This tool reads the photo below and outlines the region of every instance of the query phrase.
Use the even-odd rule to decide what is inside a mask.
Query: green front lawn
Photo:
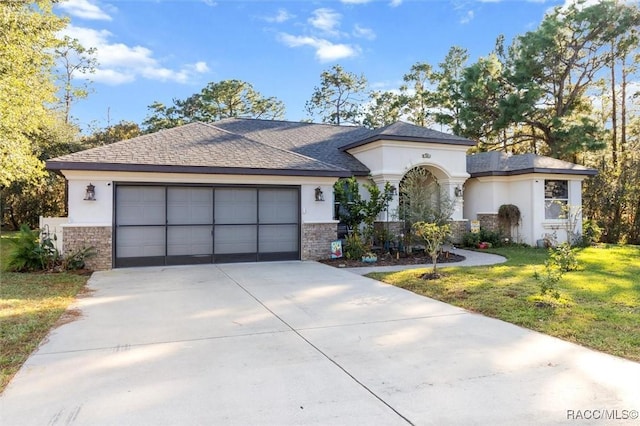
[[[69,273],[42,274],[36,273],[11,273],[3,271],[10,245],[8,241],[15,233],[3,233],[0,238],[0,286],[0,391],[1,393],[30,354],[38,345],[60,318],[67,308],[74,300],[77,294],[86,284],[88,277]]]
[[[580,270],[566,273],[559,284],[560,299],[556,300],[549,296],[541,297],[539,283],[534,277],[534,271],[542,272],[547,254],[546,250],[531,248],[497,248],[490,251],[504,256],[509,260],[503,264],[480,267],[456,267],[439,270],[446,275],[436,280],[424,280],[420,278],[428,269],[418,269],[392,273],[371,273],[369,277],[445,302],[602,351],[640,362],[640,246],[604,246],[578,249]]]

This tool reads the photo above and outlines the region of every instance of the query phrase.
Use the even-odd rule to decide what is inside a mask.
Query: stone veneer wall
[[[483,229],[494,232],[500,232],[500,227],[497,213],[477,213],[477,218],[480,223],[480,227]]]
[[[89,247],[94,247],[98,253],[94,256],[86,259],[86,268],[94,271],[112,269],[112,227],[108,226],[72,226],[68,225],[63,227],[64,241],[64,253],[68,254],[77,250]]]
[[[463,241],[463,235],[469,231],[468,226],[468,220],[464,219],[466,220],[450,221],[449,224],[451,227],[451,242],[455,244],[461,244]]]
[[[337,240],[337,223],[303,223],[302,226],[301,256],[302,260],[315,260],[326,259],[330,257],[331,247],[331,241]]]

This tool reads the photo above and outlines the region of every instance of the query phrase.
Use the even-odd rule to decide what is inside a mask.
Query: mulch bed
[[[355,259],[349,260],[344,258],[334,259],[324,259],[319,262],[336,267],[359,267],[382,266],[409,265],[417,265],[432,264],[430,256],[426,256],[423,252],[408,254],[401,254],[397,259],[395,254],[378,254],[378,260],[374,263],[366,263]],[[438,258],[438,264],[453,263],[465,260],[464,256],[451,253],[441,253]]]

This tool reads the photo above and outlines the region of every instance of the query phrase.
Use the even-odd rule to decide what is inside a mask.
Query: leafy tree
[[[284,116],[285,108],[283,102],[274,97],[264,98],[250,83],[238,80],[226,80],[218,82],[211,82],[199,92],[183,100],[175,99],[170,107],[156,101],[147,108],[152,112],[143,122],[146,132],[151,133],[162,129],[174,127],[194,121],[213,122],[232,117],[272,119],[278,119]]]
[[[460,85],[462,106],[458,116],[459,133],[464,136],[479,141],[484,146],[493,144],[500,139],[500,133],[497,129],[497,123],[501,116],[500,102],[505,95],[505,87],[502,81],[503,66],[496,54],[492,54],[487,57],[481,58],[474,64],[464,69]]]
[[[405,84],[401,86],[403,108],[402,111],[408,120],[416,125],[426,127],[430,125],[435,121],[433,115],[433,109],[437,106],[436,93],[432,89],[436,82],[436,75],[429,63],[415,63],[411,68],[409,73],[402,76]]]
[[[515,137],[531,138],[542,143],[553,157],[571,159],[572,155],[585,149],[590,150],[603,148],[598,127],[589,117],[589,103],[586,95],[597,74],[606,67],[609,55],[606,48],[614,39],[640,23],[636,7],[617,5],[612,1],[602,1],[586,7],[582,1],[565,7],[557,7],[545,17],[538,29],[519,36],[509,50],[505,78],[512,90],[500,103],[502,116],[497,124],[503,128],[513,123],[523,125]]]
[[[164,129],[176,127],[187,123],[189,120],[185,119],[177,104],[179,100],[173,99],[174,105],[168,107],[161,103],[156,101],[147,107],[152,113],[146,117],[142,124],[144,127],[146,133],[152,133]]]
[[[80,44],[78,40],[65,36],[62,41],[61,45],[55,49],[57,60],[62,69],[60,75],[63,85],[62,89],[63,93],[62,99],[64,104],[64,112],[65,122],[69,123],[71,106],[73,102],[87,97],[89,93],[88,82],[80,85],[74,85],[74,75],[78,73],[85,74],[90,73],[94,73],[97,63],[97,59],[95,58],[96,48],[86,48]]]
[[[3,205],[2,216],[2,222],[8,224],[11,229],[18,229],[21,224],[26,224],[35,229],[39,222],[39,216],[61,216],[65,214],[66,207],[65,200],[65,178],[53,172],[46,171],[36,179],[17,179],[0,189],[0,196]],[[53,121],[43,123],[35,134],[28,136],[34,147],[34,157],[40,161],[81,150],[85,147],[78,138],[79,130],[75,125],[65,122],[63,113],[59,110],[56,114],[52,113]]]
[[[402,108],[401,97],[396,93],[389,91],[383,92],[375,91],[370,94],[370,101],[365,108],[362,124],[367,127],[372,128],[378,128],[386,126],[399,120]]]
[[[360,115],[360,109],[361,99],[357,96],[364,92],[367,85],[367,81],[364,75],[357,76],[356,74],[346,71],[339,65],[334,65],[330,70],[326,70],[321,73],[321,81],[320,86],[315,87],[311,99],[306,102],[306,110],[311,115],[320,114],[322,122],[339,125],[342,123],[349,123],[356,124]]]
[[[435,122],[449,126],[454,134],[458,135],[462,135],[462,126],[460,117],[463,106],[462,89],[462,77],[469,55],[466,49],[454,45],[450,49],[443,62],[439,64],[440,71],[436,73],[435,77],[438,83],[435,98],[439,110],[435,115]]]
[[[138,125],[138,124],[128,121],[123,120],[116,124],[103,129],[97,129],[91,134],[82,138],[82,143],[85,149],[87,148],[110,144],[116,142],[136,137],[142,134],[142,131]]]
[[[364,224],[364,237],[371,246],[374,233],[374,225],[379,214],[388,208],[390,202],[394,196],[394,191],[392,185],[387,181],[381,190],[374,182],[368,182],[363,185],[369,194],[368,199],[363,199],[360,193],[359,185],[355,177],[338,180],[334,185],[335,200],[339,205],[338,215],[340,220],[347,225],[349,229],[357,233],[361,225]]]
[[[401,220],[406,221],[408,231],[415,222],[428,222],[440,225],[446,224],[450,219],[455,207],[455,201],[442,189],[433,175],[427,170],[421,167],[417,167],[407,172],[400,184],[400,210],[399,215]]]
[[[44,175],[43,164],[38,158],[29,135],[37,134],[42,127],[53,120],[48,106],[55,102],[56,88],[52,79],[54,63],[54,49],[60,45],[55,35],[66,25],[66,21],[52,13],[52,0],[17,0],[0,3],[0,72],[0,186],[4,187],[20,180],[34,180]]]

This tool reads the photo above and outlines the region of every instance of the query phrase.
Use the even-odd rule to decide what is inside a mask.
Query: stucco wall
[[[469,176],[466,170],[466,153],[468,146],[411,142],[386,140],[382,140],[348,150],[371,170],[371,178],[381,187],[388,181],[397,188],[401,180],[408,171],[415,167],[423,166],[428,168],[434,175],[442,187],[457,203],[456,208],[452,216],[454,220],[463,220],[462,198],[456,199],[454,191],[457,186],[461,187]],[[399,197],[395,197],[390,204],[390,211],[397,210]]]
[[[301,212],[302,222],[332,221],[333,217],[333,184],[338,179],[325,177],[250,176],[230,175],[168,174],[155,173],[104,172],[62,171],[69,182],[69,223],[84,224],[99,224],[111,226],[113,222],[113,182],[121,182],[197,184],[201,183],[210,184],[271,185],[296,185],[301,187]],[[96,201],[84,201],[86,188],[91,182],[95,187]],[[315,190],[319,186],[324,194],[325,201],[315,201]]]
[[[569,180],[569,204],[578,207],[582,205],[582,182],[585,176],[546,174],[525,174],[527,175],[472,178],[465,183],[465,196],[464,215],[470,220],[478,220],[478,214],[497,214],[500,206],[504,204],[514,204],[519,208],[522,216],[522,223],[513,237],[526,244],[535,245],[537,240],[542,238],[544,234],[556,232],[559,242],[566,241],[566,221],[560,220],[545,220],[544,180],[549,179]],[[581,229],[581,221],[579,221],[577,229]]]

